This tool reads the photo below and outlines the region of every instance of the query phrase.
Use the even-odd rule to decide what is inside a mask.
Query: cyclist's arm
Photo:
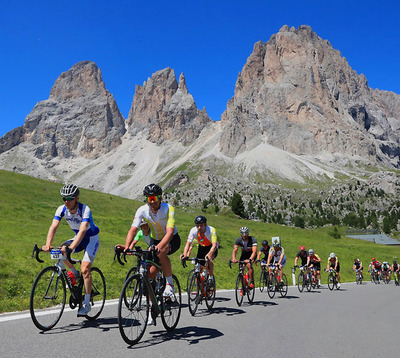
[[[270,252],[268,256],[267,265],[269,265],[273,256],[273,253]]]
[[[308,266],[310,263],[310,256],[307,256],[307,261],[306,265]]]
[[[191,250],[192,244],[191,246],[191,241],[187,241],[185,246],[184,248],[183,255],[181,256],[185,257],[189,257]]]
[[[125,245],[126,248],[130,247],[131,244],[137,232],[138,228],[134,226],[131,226],[126,238]]]
[[[239,246],[238,245],[234,245],[234,247],[232,253],[232,262],[237,262],[236,258],[236,254],[238,250]]]
[[[260,256],[261,258],[262,251],[260,250],[257,256],[257,260],[260,260]]]
[[[48,232],[46,241],[46,245],[42,246],[42,250],[45,251],[49,251],[52,246],[51,245],[58,227],[60,222],[59,220],[53,219],[53,220]]]
[[[252,253],[250,257],[250,260],[254,261],[257,254],[257,246],[252,246]]]
[[[69,246],[70,249],[73,250],[79,245],[85,235],[90,224],[88,221],[85,221],[81,223],[79,230],[71,244]]]
[[[295,257],[294,266],[297,266],[298,258],[298,256]]]
[[[217,248],[217,242],[214,242],[213,244],[212,242],[212,246],[209,252],[206,256],[208,257],[208,259],[212,261],[213,256]]]

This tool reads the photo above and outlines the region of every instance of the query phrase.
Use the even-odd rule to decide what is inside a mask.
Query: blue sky
[[[359,74],[364,73],[371,87],[392,91],[400,94],[400,1],[307,0],[263,1],[188,0],[172,1],[106,1],[98,0],[16,1],[0,0],[0,137],[12,129],[24,124],[25,119],[37,102],[48,99],[51,88],[60,74],[82,60],[93,60],[102,71],[106,87],[114,96],[123,116],[127,118],[136,85],[141,85],[155,72],[167,67],[173,68],[178,79],[181,72],[185,74],[188,89],[200,109],[205,107],[212,120],[219,120],[228,100],[233,96],[236,79],[257,41],[265,42],[285,24],[296,27],[304,24],[309,25],[321,38],[326,39],[347,59],[351,67]]]

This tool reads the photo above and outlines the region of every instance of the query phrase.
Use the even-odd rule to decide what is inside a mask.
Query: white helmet
[[[249,228],[244,226],[245,227],[241,227],[239,231],[241,235],[249,235]]]
[[[311,255],[314,254],[314,250],[313,249],[309,249],[308,253]]]
[[[334,252],[330,253],[330,258],[335,258],[336,256]]]
[[[272,237],[272,245],[275,246],[280,246],[281,242],[281,240],[279,236],[275,237]]]

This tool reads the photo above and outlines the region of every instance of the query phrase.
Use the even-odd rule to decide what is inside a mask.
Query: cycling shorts
[[[252,251],[242,251],[241,255],[239,260],[242,261],[249,259],[250,259],[251,255],[252,255]]]
[[[169,245],[169,251],[167,255],[170,255],[177,251],[180,247],[181,241],[180,237],[178,233],[176,233],[172,238],[168,245]],[[158,245],[161,241],[161,240],[158,241],[154,240],[154,245]]]
[[[84,248],[85,252],[82,261],[93,263],[99,247],[99,235],[97,234],[93,236],[90,236],[86,246],[84,247],[80,245],[79,245],[72,251],[73,253],[82,251]],[[73,239],[68,240],[61,245],[63,246],[69,246],[75,238],[71,238]]]
[[[321,263],[319,262],[311,262],[310,265],[312,264],[315,269],[319,271],[321,270]]]
[[[197,258],[204,259],[205,259],[205,257],[210,251],[212,247],[212,245],[208,245],[210,246],[199,246],[197,256]],[[212,258],[213,259],[215,259],[217,257],[218,253],[218,249],[216,249]]]
[[[340,271],[340,263],[337,264],[336,272],[339,273]],[[331,263],[330,268],[334,269],[335,267],[336,266],[332,264]]]

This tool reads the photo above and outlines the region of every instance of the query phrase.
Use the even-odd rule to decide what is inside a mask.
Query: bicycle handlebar
[[[195,263],[200,262],[204,263],[206,267],[208,267],[208,263],[209,261],[207,257],[203,259],[201,258],[193,257],[195,258],[184,257],[182,258],[181,259],[181,263],[184,268],[188,267],[187,266],[186,261],[195,261]]]
[[[35,244],[33,250],[31,257],[32,258],[33,258],[35,254],[35,259],[40,263],[41,263],[45,262],[39,258],[39,253],[43,250],[38,247],[37,244]]]
[[[36,245],[38,244],[34,244],[34,246],[31,257],[32,259],[35,255],[35,259],[40,263],[42,263],[45,261],[41,259],[39,257],[40,252],[44,251]],[[72,250],[67,246],[65,246],[66,259],[73,265],[80,262],[80,260],[76,260],[71,258],[71,256]]]

